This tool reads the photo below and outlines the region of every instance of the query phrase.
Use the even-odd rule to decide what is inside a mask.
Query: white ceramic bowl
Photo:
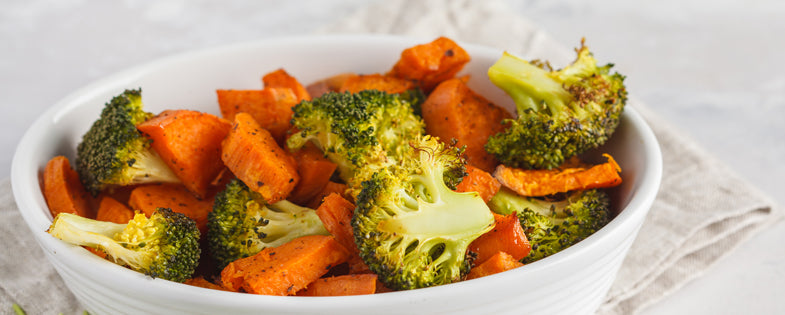
[[[306,84],[341,72],[375,73],[388,71],[404,48],[432,40],[384,36],[320,36],[276,39],[242,44],[173,56],[110,76],[73,93],[56,104],[33,124],[20,142],[13,160],[12,179],[14,195],[23,216],[47,257],[79,300],[94,314],[146,313],[187,314],[331,313],[338,314],[398,313],[539,314],[561,313],[568,314],[591,313],[599,306],[609,288],[657,193],[661,175],[661,157],[656,139],[641,117],[631,107],[626,109],[616,134],[601,151],[612,153],[623,169],[623,184],[615,189],[614,202],[619,214],[605,227],[587,239],[561,252],[521,268],[488,277],[432,288],[364,296],[340,297],[277,297],[215,291],[147,277],[101,259],[80,247],[68,245],[45,232],[52,220],[41,191],[41,172],[48,160],[58,154],[74,159],[76,146],[82,135],[98,116],[105,102],[126,88],[142,87],[145,110],[155,113],[165,109],[184,108],[219,114],[215,93],[216,89],[260,89],[262,75],[281,67]],[[473,59],[463,72],[471,75],[470,86],[494,102],[512,109],[513,105],[503,93],[489,82],[486,75],[487,68],[502,54],[498,50],[462,43]]]

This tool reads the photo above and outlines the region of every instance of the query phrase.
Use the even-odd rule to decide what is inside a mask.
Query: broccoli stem
[[[129,167],[123,169],[123,174],[118,182],[123,185],[163,182],[166,183],[179,183],[180,181],[176,174],[171,170],[157,153],[149,148],[132,153],[128,153],[134,156],[129,163]]]
[[[113,237],[117,234],[122,232],[128,225],[93,220],[76,215],[67,213],[62,213],[56,217],[56,224],[53,223],[54,228],[50,229],[49,233],[58,238],[68,243],[81,246],[85,246],[102,250],[116,262],[120,262],[133,268],[138,269],[144,267],[144,258],[137,252],[124,247]]]
[[[508,215],[525,209],[529,209],[542,215],[556,219],[560,219],[567,216],[562,210],[569,204],[569,200],[556,201],[554,202],[542,200],[535,198],[530,198],[524,197],[503,186],[494,196],[489,203],[490,208],[495,212],[504,215]]]
[[[540,111],[546,107],[552,116],[564,115],[569,112],[569,105],[572,101],[572,96],[563,86],[561,82],[553,78],[549,72],[524,60],[505,52],[501,58],[488,70],[488,75],[491,81],[511,96],[516,104],[519,113],[523,113],[529,110]]]

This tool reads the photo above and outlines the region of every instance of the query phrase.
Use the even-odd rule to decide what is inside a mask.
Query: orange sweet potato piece
[[[475,260],[475,264],[481,264],[499,251],[507,253],[517,260],[524,258],[529,254],[531,247],[518,218],[515,213],[506,216],[495,215],[495,227],[490,231],[482,235],[473,241],[469,246],[469,250],[477,254],[477,258]]]
[[[328,272],[331,267],[345,262],[349,255],[344,248],[332,236],[312,235],[298,238],[275,248],[266,248],[255,255],[237,260],[229,264],[221,273],[222,284],[225,288],[236,291],[240,288],[249,293],[280,296],[293,295]]]
[[[307,286],[307,288],[298,292],[297,296],[346,296],[355,295],[374,294],[376,291],[377,275],[373,274],[356,274],[352,275],[347,275],[332,277],[318,279]]]
[[[459,146],[466,145],[465,155],[467,162],[487,172],[491,173],[498,164],[494,156],[486,152],[484,147],[487,142],[488,137],[502,131],[504,127],[501,123],[503,119],[511,118],[510,114],[502,108],[495,105],[470,89],[465,83],[458,79],[451,79],[440,84],[428,97],[422,105],[422,114],[426,127],[426,132],[431,135],[436,136],[446,142],[456,138]]]
[[[441,82],[452,78],[462,69],[464,65],[470,61],[470,57],[467,52],[453,41],[445,37],[441,37],[429,43],[415,46],[404,50],[401,54],[400,58],[387,75],[418,82],[425,92],[429,92]]]
[[[83,248],[97,256],[101,257],[102,258],[106,258],[107,254],[103,251],[99,249],[89,247],[85,246],[82,246]]]
[[[467,280],[474,279],[498,273],[521,267],[523,264],[512,256],[504,252],[498,252],[481,264],[471,269],[467,276]]]
[[[284,150],[280,148],[269,132],[256,123],[253,117],[246,113],[240,113],[235,116],[234,124],[228,137],[224,140],[222,150],[222,159],[227,167],[242,181],[247,184],[249,188],[261,194],[267,202],[272,203],[285,199],[299,182],[300,178],[297,172],[297,165],[293,158]]]
[[[336,193],[332,193],[324,198],[320,206],[316,209],[316,213],[320,218],[325,227],[341,245],[351,252],[357,253],[358,252],[354,238],[353,230],[351,224],[351,220],[356,206]]]
[[[466,168],[467,174],[456,188],[456,191],[461,192],[467,192],[472,191],[477,192],[487,204],[499,190],[501,186],[500,182],[494,178],[491,174],[471,165],[467,165]]]
[[[173,211],[181,213],[194,220],[202,235],[205,236],[207,231],[207,219],[208,215],[212,210],[213,202],[213,198],[199,200],[182,185],[178,184],[152,184],[139,186],[132,191],[129,200],[129,206],[133,209],[142,211],[148,218],[158,207],[169,208]]]
[[[342,73],[310,84],[306,86],[306,90],[308,91],[312,98],[320,97],[322,95],[329,92],[336,92],[340,90],[347,79],[357,75],[353,73]]]
[[[261,255],[257,254],[248,257],[235,260],[222,269],[220,276],[221,286],[229,291],[240,292],[243,284],[246,273],[250,273],[255,266],[260,266],[269,262],[270,254],[265,254]]]
[[[291,108],[298,103],[298,99],[295,93],[289,88],[282,88],[270,87],[263,90],[217,90],[218,101],[222,116],[229,121],[233,121],[236,114],[243,112],[247,113],[253,117],[261,127],[267,129],[273,136],[279,142],[284,140],[287,132],[291,127],[290,121],[293,113]]]
[[[609,154],[603,154],[609,160],[605,163],[586,168],[578,167],[547,170],[526,170],[499,165],[493,176],[498,179],[502,185],[523,196],[543,196],[575,190],[612,187],[621,184],[622,180],[619,174],[621,168]]]
[[[108,196],[102,197],[97,211],[96,220],[121,224],[126,224],[133,218],[134,214],[133,210],[113,198]]]
[[[410,81],[395,77],[378,74],[372,74],[368,75],[357,75],[348,77],[342,86],[339,91],[344,92],[356,93],[365,90],[377,90],[393,94],[402,93],[414,88],[416,86]]]
[[[287,199],[298,204],[306,204],[324,189],[337,167],[337,165],[325,157],[321,150],[310,143],[292,154],[297,163],[297,170],[300,177],[300,182],[295,187]]]
[[[330,193],[328,196],[324,197],[322,203],[316,208],[316,212],[327,230],[335,237],[338,242],[346,248],[350,255],[348,261],[350,274],[370,273],[370,269],[359,256],[359,251],[355,242],[351,220],[355,209],[355,205],[337,193]]]
[[[206,197],[210,183],[217,177],[224,168],[221,158],[221,143],[228,134],[231,127],[230,122],[214,115],[188,110],[168,110],[138,125],[137,129],[152,141],[153,148],[187,188],[199,198]]]
[[[51,214],[54,218],[60,213],[70,213],[89,218],[94,218],[95,214],[90,204],[92,199],[88,194],[81,183],[78,174],[71,167],[69,160],[63,156],[57,156],[48,161],[43,172],[43,193]]]
[[[296,96],[297,102],[304,100],[310,101],[311,97],[307,90],[298,80],[290,75],[283,69],[279,69],[263,76],[262,80],[265,88],[290,88]]]
[[[324,187],[322,191],[315,196],[308,204],[308,207],[314,209],[318,208],[321,204],[324,198],[333,193],[339,194],[346,199],[350,201],[350,197],[347,193],[348,186],[345,184],[329,181]]]

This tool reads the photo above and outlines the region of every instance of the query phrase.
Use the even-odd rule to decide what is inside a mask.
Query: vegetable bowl
[[[628,105],[612,138],[601,147],[584,155],[588,160],[600,159],[603,153],[610,153],[621,166],[622,184],[611,190],[614,218],[604,227],[586,239],[562,251],[519,268],[482,278],[427,288],[370,295],[327,297],[268,296],[211,290],[150,277],[108,262],[80,247],[66,244],[45,232],[53,221],[42,193],[41,173],[50,158],[61,154],[73,160],[77,143],[99,114],[105,102],[126,89],[143,88],[146,110],[154,113],[173,108],[184,108],[220,115],[216,100],[216,89],[259,89],[261,75],[282,67],[306,84],[340,73],[376,73],[388,71],[403,49],[426,41],[420,39],[385,36],[355,35],[283,38],[239,44],[169,57],[107,77],[67,96],[42,115],[29,129],[18,146],[13,162],[12,177],[14,195],[20,210],[32,233],[67,286],[91,313],[102,314],[129,313],[205,314],[314,313],[537,313],[591,313],[601,304],[656,195],[660,182],[662,163],[657,141],[643,119]],[[467,84],[492,102],[513,112],[515,106],[506,94],[487,79],[487,70],[503,52],[491,48],[462,44],[472,59],[458,75],[471,75]]]

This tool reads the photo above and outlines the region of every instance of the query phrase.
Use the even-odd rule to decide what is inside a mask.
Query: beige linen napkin
[[[73,314],[82,308],[64,284],[62,280],[48,260],[30,232],[29,228],[22,218],[14,201],[10,179],[0,180],[0,314],[10,314],[14,303],[23,306],[27,314]]]
[[[671,126],[646,109],[640,102],[633,99],[629,102],[647,119],[661,145],[664,166],[661,189],[644,224],[631,248],[605,301],[597,312],[604,314],[631,314],[671,293],[701,274],[707,267],[758,231],[782,217],[782,213],[774,209],[773,202]],[[555,65],[566,64],[574,59],[574,51],[556,42],[545,32],[497,1],[393,0],[361,10],[354,15],[320,31],[327,33],[384,33],[405,35],[428,39],[443,35],[460,41],[496,47],[522,56],[550,60]]]
[[[656,117],[641,104],[633,100],[631,104],[647,118],[661,144],[664,162],[662,188],[600,311],[607,314],[630,314],[674,291],[697,276],[711,264],[768,224],[780,217],[780,213],[773,210],[772,202],[667,124]],[[550,60],[557,64],[564,64],[574,58],[574,53],[553,40],[544,32],[496,1],[393,0],[365,9],[320,32],[403,34],[428,39],[443,35],[462,41],[492,46],[525,56],[532,56]],[[0,181],[0,305],[0,313],[10,312],[12,303],[19,303],[31,314],[75,313],[81,311],[81,307],[48,262],[27,229],[14,203],[8,179]]]

